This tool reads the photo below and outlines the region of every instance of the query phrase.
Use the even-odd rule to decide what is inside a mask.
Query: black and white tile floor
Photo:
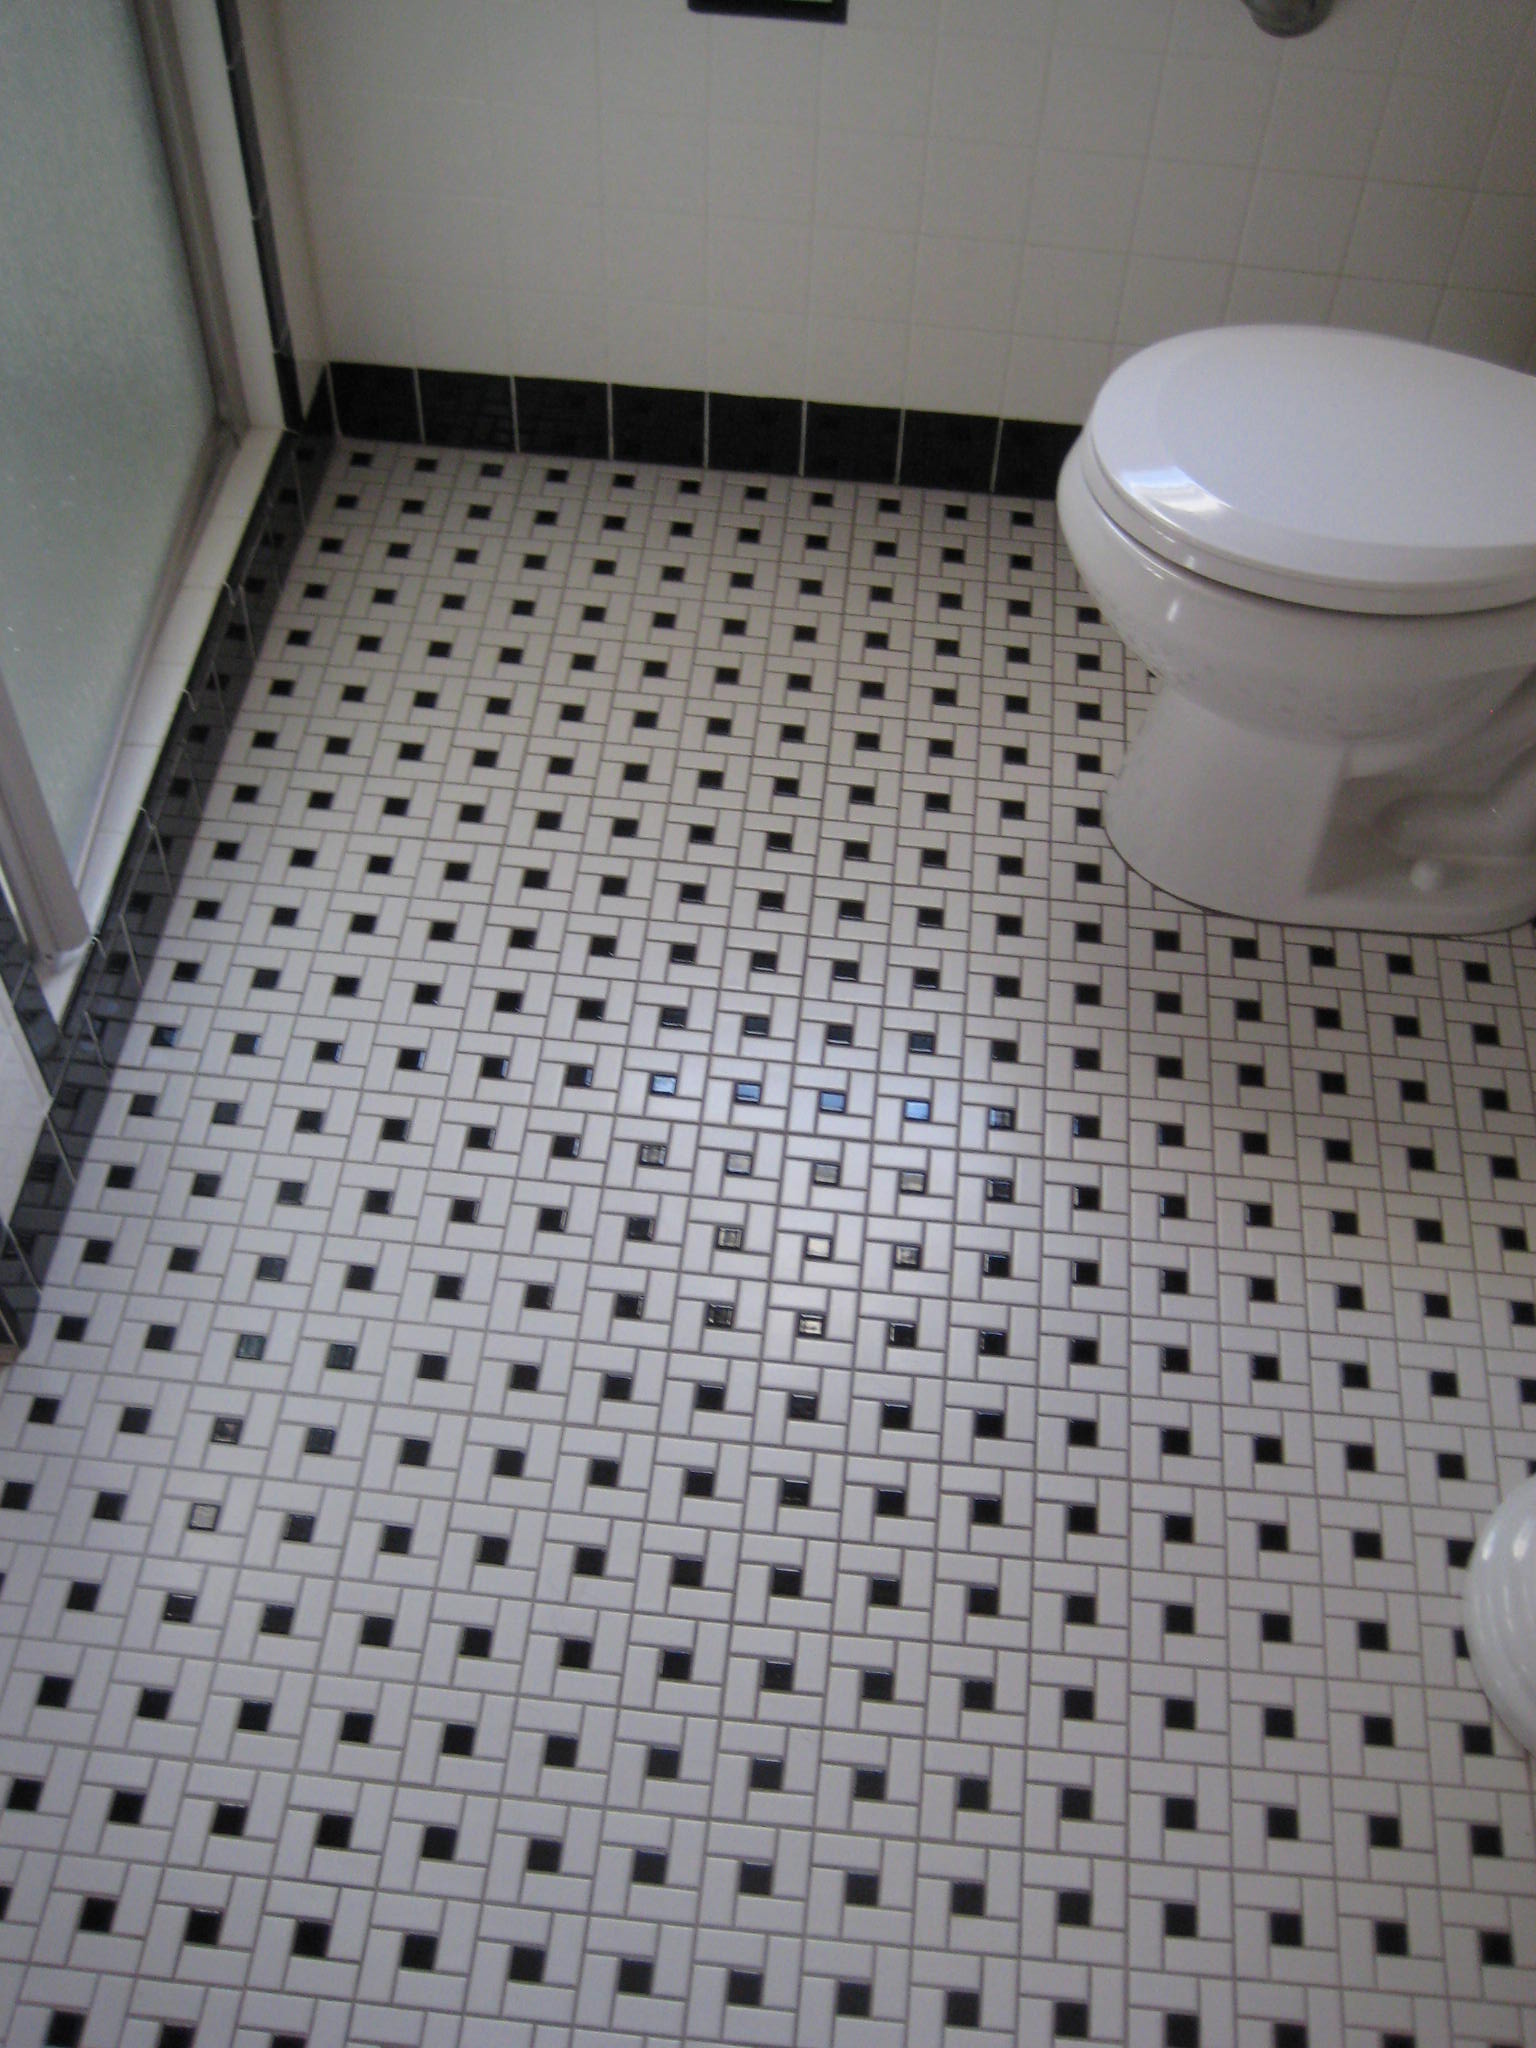
[[[0,2032],[11,2048],[720,2043],[1135,2043],[1137,2048],[1392,2048],[1536,2042],[1536,1834],[1530,1771],[1477,1692],[1458,1634],[1461,1572],[1480,1519],[1536,1455],[1532,934],[1455,944],[1284,930],[1191,913],[1127,877],[1100,830],[1099,802],[1146,684],[1083,600],[1045,504],[355,445],[342,447],[260,663],[52,1270],[35,1341],[0,1393]]]

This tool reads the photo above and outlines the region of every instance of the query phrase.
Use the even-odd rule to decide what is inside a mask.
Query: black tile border
[[[607,386],[583,380],[518,377],[512,380],[517,430],[517,453],[607,457],[612,454],[612,435]]]
[[[899,482],[906,486],[985,493],[991,488],[1000,433],[1000,423],[984,417],[910,410],[903,415]]]
[[[534,455],[566,456],[1036,497],[1054,497],[1061,464],[1080,430],[1076,425],[912,409],[887,408],[544,377],[507,376],[340,362],[329,365],[328,382],[337,430],[347,436]]]
[[[431,444],[513,452],[516,438],[510,381],[506,378],[474,373],[447,373],[421,369],[417,378],[424,441]]]
[[[333,442],[328,397],[322,387],[303,434],[286,434],[274,455],[175,713],[111,890],[107,908],[61,1025],[51,1017],[20,932],[0,897],[0,976],[49,1092],[49,1110],[13,1213],[0,1230],[0,1340],[20,1345],[29,1335],[55,1244],[214,780],[278,596],[317,499],[319,478]]]
[[[706,404],[703,392],[615,385],[611,389],[612,421],[612,451],[616,461],[651,462],[701,467],[704,461]]]
[[[801,468],[804,407],[799,401],[781,398],[753,398],[711,393],[706,401],[710,467],[797,477]]]
[[[896,481],[903,416],[898,409],[810,402],[806,406],[803,467],[805,475],[842,480],[882,483]]]

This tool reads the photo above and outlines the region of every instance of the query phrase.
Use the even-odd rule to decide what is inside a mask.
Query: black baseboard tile
[[[708,462],[709,468],[793,476],[799,474],[805,402],[795,399],[748,397],[722,393],[708,394]]]
[[[304,440],[328,441],[338,433],[331,392],[331,380],[328,367],[322,369],[303,420],[301,434]]]
[[[986,493],[990,488],[998,433],[998,421],[979,416],[909,410],[903,414],[900,482],[906,486]]]
[[[901,420],[900,409],[811,402],[807,405],[803,473],[808,477],[879,483],[895,483]]]
[[[482,373],[423,370],[418,373],[424,438],[428,444],[467,449],[482,449],[509,453],[515,446],[511,377]]]
[[[1074,425],[1010,420],[1004,422],[994,487],[998,494],[1055,499],[1061,465],[1082,429]]]
[[[608,394],[606,385],[588,381],[517,376],[514,380],[517,413],[518,449],[523,454],[571,455],[603,459],[609,455]]]
[[[699,468],[704,464],[705,395],[696,391],[616,385],[612,387],[613,456],[618,461],[647,462]]]
[[[338,431],[347,438],[418,442],[422,437],[415,371],[406,367],[333,361],[329,370]]]
[[[501,376],[333,362],[306,416],[300,447],[318,432],[534,455],[574,456],[838,480],[1053,498],[1061,463],[1080,430],[1076,425],[747,395],[620,385],[551,377]]]

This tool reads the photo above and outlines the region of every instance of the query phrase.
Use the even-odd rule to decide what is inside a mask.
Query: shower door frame
[[[195,121],[171,10],[153,0],[130,0],[158,120],[158,129],[198,321],[213,404],[213,418],[184,495],[148,621],[136,652],[77,871],[71,869],[31,761],[3,677],[0,673],[0,874],[32,953],[44,974],[67,969],[91,941],[92,923],[81,890],[128,730],[134,721],[150,660],[219,487],[250,423],[214,224],[198,153]]]

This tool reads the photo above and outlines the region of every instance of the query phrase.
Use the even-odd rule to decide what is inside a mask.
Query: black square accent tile
[[[505,376],[480,373],[420,370],[418,377],[425,438],[429,444],[473,449],[512,450],[514,441],[511,380]]]
[[[1002,429],[995,488],[1002,495],[1055,499],[1060,468],[1081,430],[1076,426],[1028,421],[1007,420]]]
[[[989,490],[998,431],[996,421],[979,416],[909,410],[902,418],[901,481],[904,485],[982,493]]]
[[[609,453],[608,394],[603,384],[576,380],[519,376],[514,379],[519,450],[524,454],[566,455],[605,458]]]
[[[785,475],[798,474],[801,450],[802,402],[785,398],[757,398],[711,393],[708,402],[708,460],[711,468]]]
[[[894,409],[812,402],[807,405],[806,418],[804,475],[867,482],[893,482],[895,475],[901,415]]]
[[[685,390],[636,387],[616,384],[612,387],[613,451],[615,461],[642,461],[697,468],[704,460],[704,394]]]
[[[330,375],[340,433],[346,437],[415,442],[421,439],[414,372],[408,368],[347,362],[331,362]]]

